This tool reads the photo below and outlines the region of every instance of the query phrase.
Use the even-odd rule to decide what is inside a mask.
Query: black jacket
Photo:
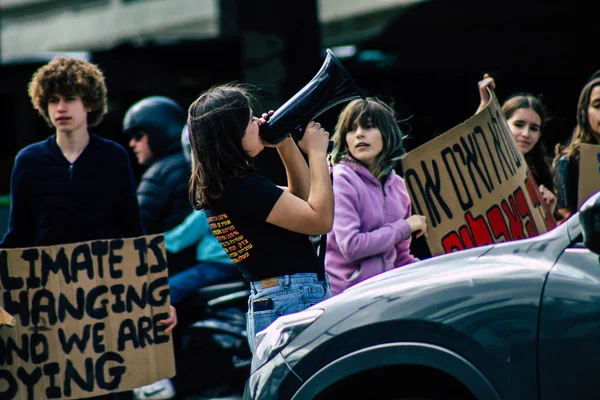
[[[187,216],[193,211],[188,192],[190,172],[190,166],[181,150],[163,157],[154,162],[143,174],[137,189],[137,194],[142,221],[146,234],[154,234],[163,233],[172,229],[182,223]],[[167,262],[169,266],[169,274],[172,275],[189,267],[195,263],[195,246],[191,246],[175,254],[167,252]]]
[[[558,193],[557,200],[557,209],[566,208],[573,212],[575,212],[578,208],[579,164],[578,160],[574,157],[567,158],[567,155],[562,155],[557,162],[554,171],[554,184]]]
[[[117,143],[92,135],[87,146],[72,165],[64,156],[56,142],[56,136],[52,135],[47,140],[30,145],[20,151],[16,157],[11,179],[11,206],[8,230],[0,246],[7,248],[47,246],[93,240],[140,236],[143,234],[135,191],[135,183],[127,151]]]
[[[180,224],[193,210],[190,203],[188,191],[190,172],[190,167],[181,151],[165,156],[154,162],[143,174],[137,190],[137,195],[144,228],[146,234],[155,234],[165,232]]]

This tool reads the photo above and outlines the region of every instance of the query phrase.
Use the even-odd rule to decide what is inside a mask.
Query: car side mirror
[[[586,247],[596,254],[600,254],[600,192],[598,192],[591,197],[580,207],[579,216],[579,221],[582,228],[584,243]]]

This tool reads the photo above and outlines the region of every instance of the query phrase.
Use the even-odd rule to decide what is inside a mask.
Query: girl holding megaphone
[[[190,107],[188,116],[189,136],[192,152],[192,175],[190,183],[190,198],[195,209],[205,209],[212,232],[250,284],[251,292],[247,317],[247,329],[250,348],[254,353],[256,334],[264,329],[280,316],[304,310],[331,295],[330,286],[321,263],[308,236],[328,233],[333,223],[333,192],[327,164],[327,148],[330,134],[316,121],[308,121],[298,145],[290,135],[280,136],[275,144],[261,136],[260,127],[266,124],[272,113],[264,114],[261,119],[253,116],[254,99],[247,88],[239,84],[226,84],[211,88],[199,96]],[[252,160],[266,147],[275,147],[285,167],[289,187],[279,187],[257,172]],[[307,154],[308,165],[300,150]]]

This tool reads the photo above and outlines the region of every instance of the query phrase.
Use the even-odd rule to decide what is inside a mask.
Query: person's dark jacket
[[[578,208],[579,165],[577,158],[573,156],[568,158],[566,155],[562,155],[556,163],[554,170],[554,183],[558,193],[556,209],[566,208],[571,212],[575,212]]]
[[[165,156],[154,162],[144,173],[137,188],[137,194],[143,223],[146,234],[152,234],[163,233],[172,229],[181,223],[192,211],[188,193],[190,172],[189,165],[180,149],[174,153]]]
[[[134,237],[143,235],[135,189],[135,183],[128,153],[121,145],[91,134],[88,145],[74,163],[68,162],[56,142],[56,135],[50,136],[47,140],[30,145],[19,152],[15,159],[11,180],[11,204],[8,230],[0,244],[0,248],[37,247],[123,237]]]
[[[137,189],[137,194],[143,226],[146,234],[158,234],[166,232],[181,224],[192,211],[188,192],[190,172],[190,167],[179,145],[178,150],[155,161],[143,174]],[[195,247],[191,246],[176,253],[167,252],[167,260],[170,276],[189,267],[195,263]]]

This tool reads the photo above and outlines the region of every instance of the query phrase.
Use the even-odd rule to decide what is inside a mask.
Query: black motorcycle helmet
[[[179,104],[172,99],[161,96],[151,96],[138,101],[132,105],[127,111],[123,120],[123,133],[130,137],[134,136],[141,131],[148,133],[148,144],[152,152],[156,158],[160,158],[166,155],[181,151],[181,142],[180,137],[182,129],[186,122],[186,114]]]

